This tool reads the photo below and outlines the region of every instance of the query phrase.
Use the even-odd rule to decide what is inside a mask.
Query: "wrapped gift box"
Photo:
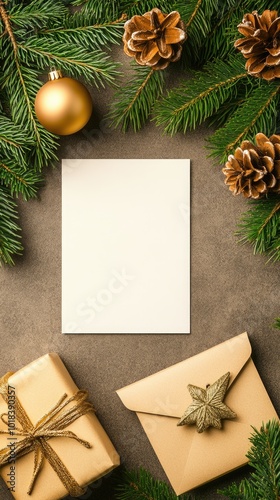
[[[10,434],[0,434],[0,458],[5,448],[10,450],[10,462],[0,468],[1,475],[16,500],[58,500],[68,495],[68,491],[46,457],[44,458],[41,468],[35,481],[31,496],[28,492],[34,469],[34,451],[32,450],[14,461],[13,443],[19,444],[27,436],[20,435],[13,429],[15,425],[21,429],[19,423],[14,421],[13,413],[14,409],[14,394],[18,403],[25,411],[28,419],[34,426],[56,406],[63,395],[67,395],[68,400],[78,393],[78,389],[59,356],[54,353],[46,355],[31,363],[17,372],[6,377],[8,382],[9,400],[0,397],[0,414],[2,418],[0,422],[0,430]],[[45,456],[45,450],[50,448],[54,451],[61,469],[66,468],[72,478],[79,486],[84,487],[106,474],[119,465],[119,457],[114,447],[93,411],[85,412],[62,430],[60,435],[37,438],[43,442],[38,454]],[[79,439],[88,443],[90,447],[85,446],[77,440],[70,437],[69,431],[75,434]],[[75,405],[75,399],[57,414],[59,415]]]

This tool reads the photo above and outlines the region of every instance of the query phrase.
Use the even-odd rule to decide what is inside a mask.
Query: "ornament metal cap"
[[[60,70],[53,70],[49,72],[48,75],[49,80],[54,81],[52,80],[56,80],[63,77],[62,71]]]

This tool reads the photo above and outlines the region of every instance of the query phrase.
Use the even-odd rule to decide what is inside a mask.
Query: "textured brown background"
[[[205,140],[210,131],[203,127],[193,133],[171,137],[163,135],[161,130],[150,123],[136,135],[132,132],[125,135],[118,131],[108,130],[103,120],[112,96],[112,90],[92,91],[95,107],[93,117],[84,131],[70,137],[61,139],[59,158],[191,158],[191,335],[80,335],[64,336],[60,333],[61,293],[61,174],[60,165],[46,173],[46,186],[41,190],[40,200],[19,204],[25,250],[24,256],[18,259],[14,268],[4,268],[0,270],[1,285],[0,308],[1,342],[1,373],[17,369],[49,351],[58,351],[79,387],[88,388],[100,419],[120,454],[123,462],[128,468],[145,467],[157,477],[166,480],[164,473],[135,415],[124,408],[114,391],[121,387],[195,354],[244,331],[248,331],[253,349],[253,358],[276,408],[280,412],[279,351],[279,331],[272,328],[274,318],[280,315],[279,292],[279,265],[266,264],[265,256],[253,256],[250,246],[241,246],[234,234],[239,216],[247,207],[244,199],[233,197],[223,183],[223,176],[218,165],[207,159]],[[241,479],[249,470],[245,467],[197,490],[198,497],[209,500],[223,498],[215,492],[236,479]],[[84,498],[112,500],[111,478],[98,482]],[[0,483],[0,499],[7,500],[11,498],[5,487]]]

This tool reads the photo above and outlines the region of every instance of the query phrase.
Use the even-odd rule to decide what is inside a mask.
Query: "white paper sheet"
[[[93,159],[89,160],[63,160],[62,167],[62,332],[71,334],[82,333],[190,333],[190,161],[181,159]]]

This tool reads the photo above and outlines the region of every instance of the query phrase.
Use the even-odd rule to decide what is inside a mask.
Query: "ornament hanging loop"
[[[57,69],[50,71],[48,74],[48,79],[51,81],[56,80],[63,77],[62,71],[60,70],[55,70]]]

